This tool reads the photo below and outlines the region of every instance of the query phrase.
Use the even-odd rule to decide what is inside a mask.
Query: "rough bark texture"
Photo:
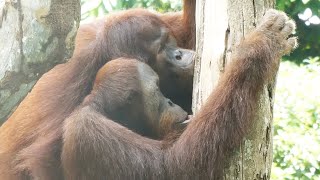
[[[71,56],[74,48],[74,39],[80,20],[80,0],[0,0],[0,125],[2,124],[31,89],[41,75],[57,64],[63,62]]]
[[[197,27],[197,52],[198,56],[196,61],[193,98],[193,111],[196,113],[217,83],[219,76],[223,71],[225,66],[230,60],[230,55],[237,44],[244,36],[254,28],[263,15],[266,10],[274,7],[275,0],[243,0],[245,1],[231,0],[224,1],[216,0],[199,0],[197,3],[197,13],[196,17]],[[274,86],[265,87],[265,94],[260,98],[258,115],[250,133],[242,143],[240,148],[234,154],[231,158],[230,165],[225,171],[225,179],[238,179],[242,180],[255,179],[270,179],[270,175],[272,160],[272,118],[274,90]]]

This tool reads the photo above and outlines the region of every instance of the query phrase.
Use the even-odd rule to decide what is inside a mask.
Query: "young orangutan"
[[[142,135],[156,139],[162,138],[171,132],[181,130],[186,126],[189,115],[181,107],[175,104],[169,99],[163,96],[159,87],[159,76],[146,64],[134,59],[122,58],[118,58],[107,63],[99,70],[91,93],[85,98],[84,102],[80,105],[80,109],[90,109],[90,113],[98,113]]]

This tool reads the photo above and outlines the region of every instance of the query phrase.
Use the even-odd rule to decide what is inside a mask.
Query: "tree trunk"
[[[57,64],[63,62],[71,56],[74,48],[74,40],[80,19],[80,0],[18,0],[0,0],[0,126],[31,89],[41,75]]]
[[[237,44],[248,32],[255,28],[258,20],[260,20],[266,10],[274,7],[275,0],[247,0],[243,1],[229,0],[225,1],[217,0],[199,0],[197,3],[196,17],[197,29],[197,52],[198,56],[196,60],[193,97],[193,110],[196,114],[197,111],[205,101],[217,83],[220,75],[224,70],[225,66],[230,60],[230,55]],[[264,179],[270,179],[270,174],[272,162],[272,126],[274,86],[264,88],[264,94],[260,99],[258,115],[248,135],[243,141],[238,149],[231,158],[230,163],[230,167],[226,168],[225,173],[225,179],[238,179],[243,180]]]

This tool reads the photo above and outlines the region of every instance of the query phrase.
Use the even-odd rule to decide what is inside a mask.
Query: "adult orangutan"
[[[191,30],[193,26],[189,24],[191,28],[185,28],[183,22],[193,21],[185,15],[170,24],[165,23],[175,19],[157,15],[141,10],[135,10],[112,16],[98,29],[94,39],[88,46],[76,50],[74,55],[68,63],[57,66],[42,77],[31,92],[8,120],[0,129],[0,176],[5,179],[63,179],[62,167],[60,159],[63,142],[62,131],[62,125],[66,117],[68,117],[90,92],[96,73],[107,61],[120,57],[131,57],[147,63],[157,72],[160,78],[160,87],[164,94],[187,89],[190,84],[188,78],[192,76],[192,60],[193,53],[177,47],[175,43],[177,37],[177,43],[181,45],[180,32],[192,34]],[[259,93],[259,85],[266,82],[276,68],[269,67],[285,50],[289,50],[294,43],[293,39],[286,40],[283,36],[291,33],[292,23],[279,24],[277,20],[286,21],[284,16],[274,12],[274,18],[265,22],[271,26],[261,26],[260,31],[256,31],[243,42],[239,49],[240,54],[235,56],[241,63],[243,68],[239,72],[232,64],[220,86],[226,89],[220,96],[213,94],[206,107],[193,122],[193,127],[189,127],[186,131],[173,145],[163,149],[157,148],[160,142],[144,138],[130,132],[133,139],[122,139],[129,136],[106,136],[107,131],[103,132],[103,139],[95,139],[104,144],[107,138],[116,139],[120,142],[114,149],[118,146],[128,146],[128,154],[138,156],[120,156],[123,151],[119,151],[111,159],[115,164],[109,169],[117,168],[128,161],[125,171],[117,169],[121,177],[128,177],[136,170],[131,166],[131,172],[127,171],[128,165],[137,162],[137,170],[142,169],[141,162],[148,157],[142,176],[149,177],[165,171],[161,176],[170,178],[197,175],[203,177],[213,177],[219,175],[220,165],[226,159],[217,155],[215,147],[219,147],[217,153],[227,145],[236,146],[244,134],[247,122],[251,120],[252,112],[250,108],[256,105],[256,97]],[[77,152],[72,153],[67,149],[78,145],[68,133],[74,132],[74,128],[66,125],[64,150],[65,154],[71,153],[69,161],[64,154],[63,162],[67,177],[72,178],[79,169],[73,162],[80,160],[88,160],[85,151],[79,159],[72,159]],[[107,171],[99,175],[101,169],[88,161],[86,170],[86,163],[82,172],[78,174],[80,178],[85,179],[90,176],[89,168],[97,171],[96,178],[114,177]],[[106,152],[111,149],[104,147],[106,151],[90,151],[105,165],[106,161],[100,153]],[[236,107],[240,106],[237,97],[246,98],[248,102],[238,109],[230,108],[231,104]],[[82,138],[96,138],[98,134],[87,134]],[[231,89],[236,87],[241,92],[230,95]],[[140,142],[147,142],[143,147],[133,140],[138,137]],[[150,148],[150,150],[142,151],[135,149],[138,144],[141,149]],[[174,29],[173,23],[181,25],[178,31]],[[238,77],[238,81],[228,80],[231,76]],[[190,138],[190,147],[186,147],[186,141]],[[165,82],[168,72],[172,78]],[[115,122],[106,121],[111,128]],[[92,150],[101,150],[97,144]],[[178,102],[181,98],[177,98],[176,104],[189,104]],[[207,165],[212,163],[217,165],[212,168]],[[73,124],[75,120],[69,120],[67,124]],[[101,122],[101,116],[95,122]],[[89,127],[86,132],[94,130]],[[225,123],[231,120],[236,123]],[[242,82],[247,86],[239,86]],[[222,98],[229,94],[230,98]],[[230,133],[230,125],[234,131]],[[115,124],[116,129],[121,126]],[[125,129],[125,134],[130,131]],[[220,141],[226,143],[220,145]],[[88,144],[90,150],[92,144]],[[219,157],[211,160],[211,157]],[[150,164],[150,158],[154,164]],[[279,31],[280,26],[284,29]],[[171,88],[166,91],[165,87]],[[214,97],[216,102],[212,103]],[[211,123],[204,125],[207,121]],[[189,164],[195,163],[193,167]],[[221,151],[227,154],[228,151]],[[78,118],[78,122],[83,122]],[[194,153],[191,157],[189,153]],[[202,171],[200,166],[204,167]],[[181,81],[184,77],[185,81]]]
[[[192,120],[180,137],[169,146],[162,148],[162,142],[141,136],[116,123],[111,119],[103,115],[103,110],[91,105],[96,100],[80,105],[79,109],[75,110],[65,121],[63,139],[62,162],[65,178],[69,180],[132,179],[216,179],[222,179],[222,173],[230,154],[240,143],[253,122],[259,98],[263,91],[263,87],[271,81],[277,72],[279,64],[279,58],[297,46],[296,37],[289,37],[296,25],[283,13],[270,9],[266,14],[261,24],[243,40],[232,57],[233,61],[227,66],[215,90],[209,97],[205,105]],[[142,90],[146,86],[140,105],[144,107],[149,105],[150,94],[153,94],[157,78],[145,78],[152,77],[151,69],[137,62],[132,64],[130,70],[141,83]]]
[[[193,65],[177,73],[174,68],[173,70],[169,62],[169,68],[167,62],[163,61],[164,68],[153,67],[156,71],[160,77],[160,88],[164,95],[180,106],[185,110],[191,114],[192,97],[193,79]],[[170,36],[174,38],[178,47],[189,49],[195,49],[195,34],[196,30],[195,25],[195,18],[196,0],[183,0],[183,12],[171,12],[163,14],[156,14],[164,23],[165,26],[169,32]],[[82,49],[87,47],[87,46],[101,37],[98,35],[100,31],[103,31],[103,28],[108,28],[114,24],[109,22],[118,18],[118,14],[116,12],[113,16],[107,19],[103,18],[94,21],[80,26],[77,34],[76,39],[75,54],[82,54]],[[135,12],[131,14],[137,15],[140,13]],[[120,12],[121,16],[123,15],[123,12]],[[164,40],[167,36],[163,36]],[[117,54],[114,58],[118,58]],[[131,46],[129,49],[133,48]]]
[[[186,85],[192,85],[193,67],[193,58],[194,52],[189,50],[178,48],[175,37],[168,24],[164,22],[158,14],[154,14],[144,10],[129,10],[106,17],[105,22],[98,28],[94,40],[90,42],[84,47],[79,47],[81,50],[76,50],[73,56],[67,63],[58,65],[41,77],[32,90],[22,102],[11,116],[0,128],[0,178],[13,180],[33,178],[36,179],[63,179],[60,157],[62,145],[62,126],[65,119],[78,106],[91,91],[96,73],[106,62],[120,57],[133,58],[148,64],[159,74],[161,84],[163,78],[169,75],[175,78],[168,78],[168,89],[175,89],[169,84],[174,84],[178,92],[186,93]],[[90,36],[81,36],[84,40]]]

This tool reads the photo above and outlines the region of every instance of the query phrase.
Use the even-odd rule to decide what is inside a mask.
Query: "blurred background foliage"
[[[280,69],[277,81],[277,85],[275,97],[274,116],[273,163],[272,172],[272,180],[320,180],[320,175],[320,97],[319,88],[316,87],[320,81],[320,65],[314,61],[306,65],[302,64],[298,65],[294,63],[286,61],[281,63]]]
[[[272,179],[277,180],[320,180],[320,87],[320,69],[320,0],[276,0],[276,8],[285,12],[297,22],[297,29],[296,34],[299,38],[299,47],[289,56],[284,57],[280,67],[277,85],[274,113],[274,161],[272,169]],[[105,15],[112,11],[133,8],[146,8],[157,12],[179,11],[182,7],[181,0],[81,0],[82,6],[82,23],[90,21],[96,17]]]

